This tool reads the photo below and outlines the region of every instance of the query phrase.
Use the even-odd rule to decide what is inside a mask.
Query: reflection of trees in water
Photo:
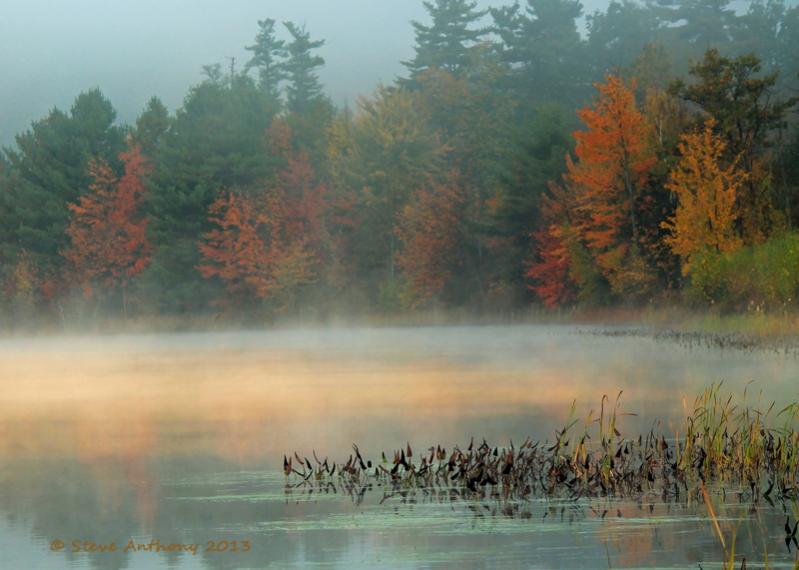
[[[336,495],[348,500],[355,506],[362,506],[372,495],[386,509],[396,513],[410,512],[417,506],[450,506],[453,520],[472,520],[474,524],[490,524],[491,520],[505,519],[529,526],[528,532],[541,531],[540,525],[563,526],[564,535],[589,533],[615,567],[635,567],[651,561],[683,563],[720,562],[724,556],[713,533],[704,504],[693,495],[668,496],[656,491],[633,500],[619,500],[606,497],[580,498],[576,500],[508,500],[502,493],[492,490],[475,493],[459,487],[407,488],[395,485],[370,482],[360,484],[307,481],[284,486],[287,499],[299,504],[314,497]],[[718,507],[725,535],[736,538],[736,552],[739,559],[744,555],[750,562],[763,559],[766,548],[771,562],[795,560],[791,550],[783,548],[781,528],[786,515],[792,515],[796,505],[791,501],[764,503],[758,499],[754,501],[748,493],[741,491],[725,495],[728,499]]]
[[[149,557],[171,567],[178,567],[186,553],[154,553],[74,554],[70,552],[71,540],[90,540],[97,543],[115,543],[120,551],[132,537],[137,543],[156,538],[163,543],[199,543],[204,565],[209,568],[229,568],[297,565],[304,560],[322,560],[328,548],[346,552],[350,539],[345,532],[326,533],[325,541],[309,540],[305,533],[263,532],[262,523],[269,521],[295,521],[315,520],[331,514],[351,512],[351,506],[341,501],[297,506],[282,500],[239,500],[236,495],[278,494],[281,488],[271,481],[250,483],[237,481],[218,483],[210,476],[216,473],[231,473],[230,466],[218,460],[205,458],[153,460],[131,471],[127,460],[107,458],[88,465],[75,459],[33,459],[8,462],[0,473],[0,510],[12,528],[29,529],[33,539],[32,550],[47,550],[50,539],[60,539],[68,543],[62,554],[69,563],[87,561],[91,567],[117,569],[130,567],[134,558]],[[208,540],[251,541],[252,551],[240,554],[204,552]],[[181,478],[190,476],[193,483],[180,483]],[[230,496],[231,500],[217,500],[218,496]],[[141,479],[143,469],[150,474]]]
[[[69,546],[73,539],[88,540],[103,543],[118,541],[119,537],[131,534],[137,528],[135,497],[133,492],[124,492],[114,497],[113,508],[108,508],[112,501],[102,495],[95,479],[87,476],[86,467],[74,460],[39,460],[7,465],[3,473],[2,486],[4,493],[0,495],[0,507],[14,526],[11,516],[30,521],[31,534],[37,538],[36,547],[45,550],[50,540],[61,539],[68,543],[62,556],[73,562],[79,555],[71,554]],[[124,558],[119,556],[89,557],[91,565],[98,568],[126,568],[128,564]]]
[[[681,564],[721,561],[721,553],[701,505],[683,495],[680,501],[664,502],[658,493],[629,503],[605,499],[502,501],[488,494],[482,501],[461,489],[400,489],[372,483],[350,487],[322,482],[291,488],[273,474],[239,474],[223,461],[207,458],[150,460],[142,466],[152,487],[144,496],[152,503],[143,510],[143,496],[136,486],[137,469],[131,472],[124,459],[107,459],[91,466],[73,459],[19,460],[6,464],[0,474],[0,509],[13,528],[28,528],[35,539],[29,549],[46,550],[48,541],[55,538],[116,542],[119,548],[130,539],[200,544],[203,549],[207,540],[252,541],[251,553],[198,554],[204,566],[211,569],[300,566],[317,562],[364,563],[377,558],[411,565],[430,559],[467,568],[480,567],[481,555],[523,566],[532,559],[562,566],[607,558],[606,547],[614,567],[655,560]],[[766,532],[771,563],[790,559],[782,544],[783,507],[762,504],[738,528],[736,551],[750,560],[761,560]],[[88,561],[90,567],[120,569],[151,560],[170,567],[180,567],[189,553],[134,553],[110,555],[74,555],[64,552],[65,561]],[[751,501],[728,492],[728,503],[719,506],[719,517],[729,520],[750,515]]]

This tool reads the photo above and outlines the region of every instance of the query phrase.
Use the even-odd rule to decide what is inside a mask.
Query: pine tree
[[[412,61],[404,63],[414,77],[427,70],[434,68],[441,69],[456,75],[460,74],[470,63],[470,50],[486,35],[486,30],[475,26],[487,12],[476,10],[477,2],[466,0],[432,0],[423,3],[432,21],[429,26],[416,21],[411,22],[416,36],[415,56]]]
[[[16,137],[16,147],[5,151],[8,163],[7,198],[6,202],[13,210],[13,250],[26,250],[31,265],[35,266],[42,276],[39,282],[51,286],[58,283],[64,260],[59,253],[68,245],[65,230],[69,222],[70,214],[67,204],[77,202],[79,195],[92,183],[86,169],[90,160],[105,160],[113,169],[119,166],[117,154],[124,149],[123,129],[115,125],[116,113],[112,105],[99,90],[95,89],[78,95],[68,114],[55,108],[45,119],[34,122],[29,130]]]
[[[525,109],[531,102],[554,101],[567,105],[577,105],[587,96],[588,74],[587,55],[584,51],[578,28],[577,19],[582,15],[582,6],[579,0],[527,0],[524,10],[516,3],[511,6],[491,10],[496,31],[502,41],[499,47],[503,58],[510,67],[511,88]]]
[[[152,156],[155,150],[169,128],[170,124],[170,119],[168,111],[164,104],[159,98],[154,96],[148,102],[147,106],[140,116],[137,118],[133,135],[136,142],[141,148],[145,155]]]
[[[139,280],[149,302],[162,311],[193,311],[203,308],[218,292],[194,270],[200,260],[196,245],[202,234],[209,231],[208,210],[222,188],[248,189],[275,172],[276,161],[264,149],[264,134],[272,119],[275,108],[249,77],[238,75],[232,85],[207,81],[194,87],[175,117],[160,149],[147,199],[147,208],[151,218],[150,231],[153,242],[158,245],[151,264]]]
[[[723,47],[731,41],[735,17],[735,11],[731,6],[732,0],[660,0],[656,5],[660,20],[665,24],[666,40],[673,42],[675,47],[687,47],[696,46],[703,47],[710,45]]]
[[[325,44],[325,40],[311,40],[309,32],[303,27],[298,26],[291,22],[283,22],[292,39],[287,45],[288,59],[285,63],[285,71],[288,82],[287,91],[287,106],[289,111],[297,113],[303,113],[308,111],[314,103],[322,98],[322,89],[316,70],[324,65],[325,61],[321,56],[314,55],[313,51],[319,49]]]
[[[725,141],[725,159],[729,161],[738,160],[742,169],[751,174],[739,192],[742,236],[747,243],[762,242],[772,231],[774,207],[769,169],[764,167],[765,154],[771,145],[773,132],[785,127],[788,113],[799,101],[799,97],[781,98],[775,97],[774,89],[778,78],[777,73],[761,75],[761,62],[755,55],[750,54],[734,58],[723,57],[716,49],[709,49],[703,59],[692,66],[691,73],[698,81],[687,85],[679,80],[670,87],[673,93],[700,106],[705,113],[715,119],[714,128]]]
[[[245,48],[253,54],[251,58],[245,65],[245,73],[252,69],[256,69],[258,73],[258,87],[276,103],[280,101],[280,83],[286,79],[285,59],[289,54],[284,40],[277,39],[275,32],[275,20],[271,19],[258,20],[259,30],[254,44]]]
[[[588,55],[597,71],[601,71],[610,68],[621,68],[630,65],[635,57],[649,45],[657,45],[657,34],[660,23],[650,5],[637,2],[633,0],[612,0],[604,12],[598,11],[587,16],[588,41],[587,39]],[[645,84],[644,77],[636,72],[639,82]],[[655,69],[646,69],[645,72],[656,72]]]

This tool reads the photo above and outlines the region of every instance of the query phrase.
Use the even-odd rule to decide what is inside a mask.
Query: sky
[[[158,95],[173,112],[180,105],[190,86],[202,80],[202,65],[213,63],[228,65],[227,57],[235,57],[238,65],[243,65],[248,55],[243,46],[251,44],[257,32],[257,21],[268,18],[305,24],[313,38],[327,40],[320,53],[327,61],[320,75],[327,92],[336,104],[352,103],[357,96],[370,94],[379,82],[390,83],[405,71],[400,62],[413,56],[414,33],[409,20],[427,21],[422,0],[0,0],[0,64],[4,77],[0,84],[0,144],[10,144],[15,134],[28,128],[31,122],[46,115],[54,107],[68,109],[79,92],[98,86],[113,103],[121,122],[132,122],[152,95]],[[482,7],[506,5],[512,0],[478,0]],[[604,0],[585,0],[586,11],[591,12],[605,4]]]

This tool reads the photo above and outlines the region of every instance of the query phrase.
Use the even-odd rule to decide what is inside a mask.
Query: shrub
[[[693,301],[713,305],[725,310],[784,310],[796,304],[796,299],[799,292],[799,233],[786,233],[774,237],[763,243],[743,248],[731,253],[704,252],[698,255],[690,273],[691,283],[688,292]]]

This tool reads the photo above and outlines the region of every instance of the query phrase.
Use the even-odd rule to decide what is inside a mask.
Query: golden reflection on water
[[[499,444],[529,436],[545,438],[563,423],[575,398],[579,414],[598,406],[602,395],[624,390],[623,409],[641,413],[638,418],[624,418],[631,430],[649,427],[656,416],[667,422],[683,413],[682,403],[724,373],[731,390],[738,391],[757,373],[763,379],[770,398],[794,397],[797,363],[764,356],[688,352],[644,339],[625,340],[589,337],[531,327],[470,330],[331,332],[306,338],[302,333],[266,336],[163,335],[139,339],[97,339],[15,342],[0,346],[0,512],[33,520],[34,534],[47,538],[73,531],[114,539],[136,532],[168,536],[177,529],[190,528],[198,540],[221,526],[304,519],[310,513],[349,512],[346,502],[315,505],[183,502],[176,500],[174,482],[197,476],[203,494],[229,493],[228,484],[214,483],[212,475],[247,470],[261,474],[280,464],[283,453],[296,449],[342,459],[355,441],[372,456],[410,440],[418,449],[438,441],[449,447],[484,435]],[[584,545],[592,549],[596,539],[611,547],[617,565],[635,565],[675,548],[680,536],[663,532],[654,548],[655,527],[629,525],[637,510],[621,505],[622,518],[608,517]],[[310,547],[299,534],[287,543],[281,533],[264,534],[259,545],[267,562],[278,551],[287,558]],[[413,543],[414,537],[402,535],[401,544]],[[257,478],[244,487],[260,489]],[[319,543],[319,556],[324,556],[325,543]],[[701,538],[712,545],[712,534]]]
[[[527,350],[491,347],[471,359],[468,344],[460,350],[455,339],[433,351],[395,345],[398,335],[370,344],[365,351],[348,348],[345,341],[331,339],[332,350],[324,344],[305,347],[300,343],[240,343],[224,337],[217,347],[213,341],[196,346],[190,336],[172,346],[160,346],[157,336],[152,343],[84,341],[76,346],[57,342],[22,345],[22,349],[5,350],[0,359],[0,454],[73,454],[83,458],[208,454],[243,464],[278,458],[288,450],[314,448],[329,453],[346,452],[353,437],[360,436],[369,444],[384,446],[401,445],[406,438],[427,445],[433,436],[450,445],[474,435],[477,428],[488,427],[488,435],[546,437],[567,416],[572,400],[579,400],[579,413],[598,406],[601,395],[627,390],[623,402],[627,410],[667,403],[666,415],[679,411],[683,401],[717,378],[682,370],[677,362],[671,370],[660,370],[646,355],[657,355],[660,347],[646,345],[632,356],[617,339],[552,338],[532,332]],[[530,431],[517,433],[524,421],[530,424]],[[615,343],[616,352],[604,350]]]
[[[313,446],[322,450],[341,443],[352,422],[365,423],[394,417],[393,423],[424,437],[413,426],[447,425],[456,418],[521,414],[532,407],[548,410],[554,419],[568,411],[568,403],[586,391],[579,384],[567,379],[560,370],[538,370],[535,376],[547,378],[542,384],[520,372],[504,372],[489,366],[464,365],[437,359],[397,361],[368,360],[364,365],[351,356],[326,355],[320,359],[302,351],[238,350],[177,350],[146,353],[116,349],[76,354],[65,351],[34,351],[4,356],[0,373],[5,385],[0,406],[0,453],[74,453],[82,457],[135,456],[156,453],[184,454],[211,453],[230,460],[249,461],[285,452],[287,446]],[[460,440],[466,435],[449,433]]]

